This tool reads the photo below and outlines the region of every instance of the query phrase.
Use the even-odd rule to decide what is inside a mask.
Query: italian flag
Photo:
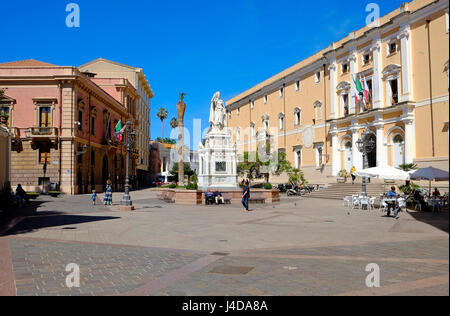
[[[115,131],[115,133],[114,133],[116,137],[119,141],[122,141],[123,139],[123,134],[125,130],[125,127],[122,128],[122,124],[121,119],[116,126]]]
[[[359,97],[358,99],[359,94],[361,94],[363,92],[362,85],[359,79],[357,77],[354,80],[355,89],[356,89],[354,97],[355,97],[355,104],[358,103]]]
[[[369,89],[366,78],[364,76],[364,99],[366,103],[369,103]]]

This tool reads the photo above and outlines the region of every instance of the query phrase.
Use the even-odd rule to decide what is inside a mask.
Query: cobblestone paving
[[[17,294],[21,296],[40,295],[112,295],[125,293],[149,281],[159,277],[166,272],[188,264],[201,257],[201,255],[188,252],[154,249],[97,245],[29,240],[9,239]],[[68,289],[65,284],[66,277],[69,273],[65,272],[66,264],[75,263],[79,265],[81,280],[80,288]]]
[[[402,258],[426,258],[449,260],[449,239],[440,239],[438,240],[419,240],[412,242],[396,242],[394,241],[390,243],[373,243],[362,245],[341,246],[297,249],[286,249],[270,251],[269,253],[274,254],[301,255],[326,256],[355,256],[377,258],[385,258],[389,257]]]
[[[273,296],[334,295],[367,289],[365,283],[368,274],[365,270],[370,261],[352,260],[352,256],[362,256],[379,257],[380,261],[374,261],[380,266],[381,276],[381,287],[415,281],[448,274],[449,270],[448,257],[448,240],[438,240],[436,241],[418,241],[403,243],[383,244],[374,244],[351,247],[326,247],[310,249],[295,249],[266,252],[258,252],[262,257],[254,257],[232,256],[226,257],[203,269],[196,272],[182,282],[160,291],[157,295],[167,295],[206,296],[211,294],[229,296],[253,296],[266,295]],[[448,285],[425,288],[409,292],[396,293],[396,295],[449,295]],[[212,273],[216,267],[254,267],[247,275],[235,275]],[[318,259],[270,257],[276,254],[305,254],[317,256],[346,256],[346,259]],[[431,259],[442,258],[444,262],[426,262],[412,263],[383,261],[383,258],[414,258],[417,251],[418,258]]]

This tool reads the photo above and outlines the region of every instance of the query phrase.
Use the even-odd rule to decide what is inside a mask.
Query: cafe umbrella
[[[420,169],[411,174],[410,178],[412,179],[410,180],[425,180],[429,181],[429,196],[431,196],[431,185],[432,181],[440,182],[441,181],[448,181],[449,179],[449,173],[446,171],[431,167],[426,168]]]

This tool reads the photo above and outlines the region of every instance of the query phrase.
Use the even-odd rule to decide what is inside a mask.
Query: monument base
[[[135,209],[135,207],[131,205],[132,206],[126,206],[120,205],[119,207],[119,211],[134,211]]]

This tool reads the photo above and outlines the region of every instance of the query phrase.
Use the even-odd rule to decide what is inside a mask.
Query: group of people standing
[[[103,202],[104,206],[111,206],[112,204],[112,192],[113,190],[112,185],[112,181],[111,180],[107,180],[106,186],[105,195]],[[96,205],[97,197],[97,195],[96,190],[93,190],[92,193],[92,197],[93,205]]]

